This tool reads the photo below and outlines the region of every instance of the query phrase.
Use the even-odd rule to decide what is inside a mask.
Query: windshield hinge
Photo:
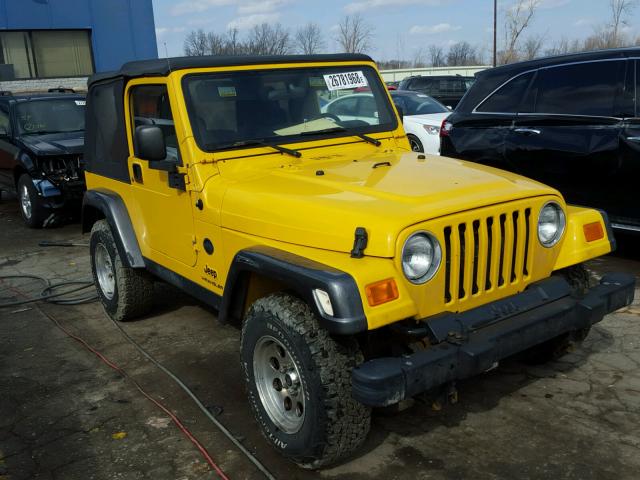
[[[185,173],[169,172],[168,175],[168,184],[170,188],[174,188],[179,190],[186,191],[187,177]]]
[[[351,258],[364,258],[364,250],[366,249],[368,242],[368,233],[364,227],[357,227],[355,231],[355,235],[353,248],[351,252]]]

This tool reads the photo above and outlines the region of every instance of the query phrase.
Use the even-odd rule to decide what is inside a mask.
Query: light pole
[[[497,0],[494,0],[493,24],[493,67],[496,67],[497,63]]]

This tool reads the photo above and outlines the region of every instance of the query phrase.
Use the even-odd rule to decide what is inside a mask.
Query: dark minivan
[[[468,77],[457,75],[445,75],[443,76],[414,76],[403,79],[398,86],[398,90],[410,90],[425,94],[437,100],[444,105],[450,108],[455,108],[474,81],[474,77]]]
[[[640,176],[640,110],[638,85],[640,81],[640,47],[593,52],[546,58],[503,66],[478,73],[475,81],[452,115],[447,118],[441,130],[441,155],[473,161],[519,173],[555,187],[561,191],[569,203],[601,208],[609,214],[614,228],[640,232],[640,195],[638,187]]]

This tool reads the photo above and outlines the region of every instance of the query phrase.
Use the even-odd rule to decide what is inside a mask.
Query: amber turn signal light
[[[368,302],[370,306],[375,306],[397,299],[399,295],[398,289],[395,280],[391,278],[367,285],[365,289]]]
[[[590,242],[604,238],[604,231],[601,222],[592,222],[594,223],[585,224],[583,227],[585,238],[587,242]]]

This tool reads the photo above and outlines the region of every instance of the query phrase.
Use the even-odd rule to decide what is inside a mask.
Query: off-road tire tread
[[[149,273],[142,269],[136,269],[123,265],[110,226],[106,220],[99,220],[92,226],[91,235],[100,235],[101,241],[108,242],[107,250],[115,252],[113,260],[118,298],[117,310],[113,313],[107,312],[114,320],[125,322],[144,315],[150,311],[153,305],[154,282]],[[97,290],[101,293],[92,260],[92,271]]]
[[[314,445],[312,451],[317,452],[314,459],[291,458],[300,466],[309,469],[316,469],[334,464],[354,452],[364,441],[370,429],[371,410],[351,397],[351,371],[365,360],[356,342],[353,338],[345,338],[340,342],[335,341],[319,324],[313,312],[305,302],[291,295],[284,293],[276,293],[257,300],[251,307],[243,324],[242,335],[244,340],[246,331],[252,324],[251,319],[260,311],[267,315],[274,315],[286,326],[303,337],[319,370],[324,394],[323,403],[327,413],[326,424],[321,424],[316,427],[327,431],[322,444]]]

